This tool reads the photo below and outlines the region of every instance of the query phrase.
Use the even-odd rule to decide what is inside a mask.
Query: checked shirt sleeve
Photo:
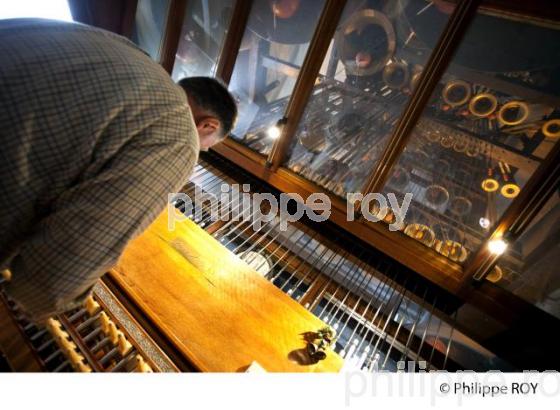
[[[56,200],[49,215],[41,220],[11,263],[13,279],[6,287],[7,294],[13,297],[30,319],[40,322],[52,315],[71,309],[83,300],[97,279],[115,263],[128,241],[145,229],[165,207],[168,193],[175,192],[185,183],[197,159],[198,151],[194,138],[185,138],[186,133],[196,133],[187,107],[183,107],[181,112],[163,116],[125,144],[101,170],[67,190]]]

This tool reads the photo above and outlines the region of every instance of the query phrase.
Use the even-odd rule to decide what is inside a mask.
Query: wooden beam
[[[283,161],[287,150],[294,136],[303,114],[322,64],[337,27],[338,22],[343,12],[346,0],[327,0],[326,4],[320,17],[291,96],[286,108],[285,114],[286,122],[282,129],[282,134],[275,142],[269,155],[267,163],[275,171]]]
[[[166,24],[163,36],[160,58],[160,63],[165,70],[171,75],[173,68],[181,34],[183,22],[187,5],[187,0],[171,0],[167,15]]]
[[[533,0],[529,1],[523,0],[484,0],[480,8],[482,13],[489,14],[493,14],[510,18],[518,19],[526,23],[549,25],[551,24],[556,25],[560,20],[560,5],[557,1],[543,0]]]
[[[216,76],[220,78],[224,83],[229,84],[233,71],[247,23],[253,1],[251,0],[236,0],[230,22],[218,61],[216,71]]]

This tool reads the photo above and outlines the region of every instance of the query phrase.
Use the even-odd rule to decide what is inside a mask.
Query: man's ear
[[[220,127],[220,122],[217,118],[210,116],[205,117],[198,121],[197,126],[197,130],[200,136],[206,136],[211,135],[219,131]]]

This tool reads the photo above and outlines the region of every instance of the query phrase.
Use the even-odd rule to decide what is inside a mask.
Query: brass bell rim
[[[458,139],[453,145],[453,149],[455,152],[462,153],[466,151],[469,146],[468,142],[464,140]]]
[[[462,216],[466,215],[470,213],[472,209],[472,202],[467,198],[462,196],[458,196],[458,197],[453,198],[450,203],[450,207],[449,209],[451,213],[458,216]],[[457,204],[465,204],[464,210],[461,210]]]
[[[526,121],[529,116],[530,110],[528,104],[522,101],[510,101],[503,105],[500,109],[498,113],[498,118],[501,123],[508,126],[512,126],[521,124]],[[513,121],[509,121],[504,118],[504,115],[506,111],[513,108],[518,108],[523,110],[523,114],[517,119]]]
[[[441,139],[441,135],[435,132],[428,132],[424,134],[427,140],[431,142],[437,142]]]
[[[341,56],[344,56],[346,48],[344,38],[349,33],[368,24],[377,24],[383,28],[387,36],[387,47],[386,54],[376,63],[368,67],[360,68],[352,64],[348,64],[347,60],[340,58],[348,74],[359,76],[365,76],[374,74],[383,69],[393,56],[396,49],[396,33],[388,17],[383,13],[379,11],[371,9],[365,9],[352,14],[342,25],[335,36],[335,44],[337,49],[341,51]]]
[[[410,83],[409,86],[411,90],[414,90],[416,87],[419,81],[422,71],[418,71],[414,73],[413,73],[410,79]]]
[[[490,192],[489,193],[497,191],[499,188],[499,184],[496,179],[490,178],[486,178],[488,179],[483,180],[481,184],[482,189],[486,192]]]
[[[487,93],[481,93],[476,95],[470,100],[468,108],[470,113],[475,116],[480,118],[484,118],[489,116],[494,113],[497,108],[498,104],[497,98],[493,94]],[[476,105],[481,99],[486,99],[490,100],[491,104],[490,108],[486,111],[478,112],[476,110]]]
[[[406,86],[409,81],[409,76],[408,65],[404,63],[396,61],[388,63],[383,69],[382,77],[383,81],[389,88],[396,89],[400,89]],[[404,75],[402,81],[396,84],[392,84],[390,80],[390,76],[399,69],[403,71]]]
[[[449,239],[441,241],[437,240],[435,243],[434,247],[436,251],[451,260],[457,262],[461,263],[466,260],[468,255],[468,250],[460,243]],[[456,254],[452,255],[453,250],[457,250]]]
[[[297,138],[298,142],[306,149],[309,151],[317,153],[321,151],[324,146],[326,142],[326,138],[325,135],[317,133],[308,133],[306,136],[300,133]]]
[[[429,247],[433,246],[436,240],[436,236],[434,231],[428,226],[423,224],[415,223],[411,223],[406,226],[404,233],[408,236]],[[417,235],[420,231],[425,235],[420,239],[417,238]]]
[[[487,280],[491,282],[492,283],[496,283],[501,280],[503,276],[503,272],[501,268],[497,265],[492,270],[485,278]]]
[[[441,159],[436,160],[434,164],[434,168],[437,169],[439,174],[448,174],[451,169],[451,166],[449,162],[444,159],[439,158]]]
[[[560,138],[560,119],[553,119],[545,122],[542,127],[542,132],[545,137],[553,139]],[[558,131],[550,131],[550,126],[554,126],[558,127]]]
[[[452,148],[455,143],[455,138],[451,136],[443,136],[440,140],[440,145],[445,148],[447,149]]]
[[[450,196],[448,190],[443,187],[444,186],[438,185],[431,185],[426,188],[426,190],[424,196],[427,202],[428,202],[432,205],[437,206],[442,206],[446,204],[449,200]],[[434,192],[433,191],[443,194],[443,196],[444,200],[439,203],[434,202],[428,199],[428,191]]]
[[[405,168],[401,166],[397,166],[391,177],[390,176],[389,181],[393,181],[397,180],[395,178],[395,174],[398,172],[405,176],[401,179],[403,179],[403,182],[399,184],[395,184],[397,183],[393,182],[393,185],[399,187],[401,186],[404,187],[409,184],[410,178],[410,174],[407,172]]]
[[[478,148],[478,147],[470,145],[466,150],[465,152],[467,156],[473,158],[478,156],[480,152]]]
[[[374,216],[379,219],[380,222],[383,222],[388,224],[392,224],[396,222],[396,217],[391,208],[387,206],[380,207],[377,205],[373,205],[370,210],[370,213]],[[381,215],[385,215],[382,218]]]
[[[500,191],[501,195],[509,199],[515,198],[519,193],[520,189],[518,185],[512,183],[508,183],[508,184],[503,185]]]
[[[470,84],[465,81],[461,80],[455,80],[447,83],[444,88],[442,92],[442,96],[445,103],[446,103],[452,107],[457,107],[462,105],[466,103],[471,97],[472,93]],[[449,98],[449,94],[454,87],[462,87],[466,90],[465,95],[461,100],[457,101],[451,101]]]

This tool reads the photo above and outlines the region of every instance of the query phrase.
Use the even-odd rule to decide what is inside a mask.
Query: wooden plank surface
[[[166,210],[144,233],[129,244],[117,265],[111,272],[113,278],[182,353],[201,371],[224,372],[243,371],[255,360],[268,372],[336,372],[342,367],[343,359],[330,350],[325,361],[310,364],[306,352],[305,333],[317,331],[324,323],[249,267],[203,230],[189,220],[177,223],[174,230],[167,230],[168,215]]]

